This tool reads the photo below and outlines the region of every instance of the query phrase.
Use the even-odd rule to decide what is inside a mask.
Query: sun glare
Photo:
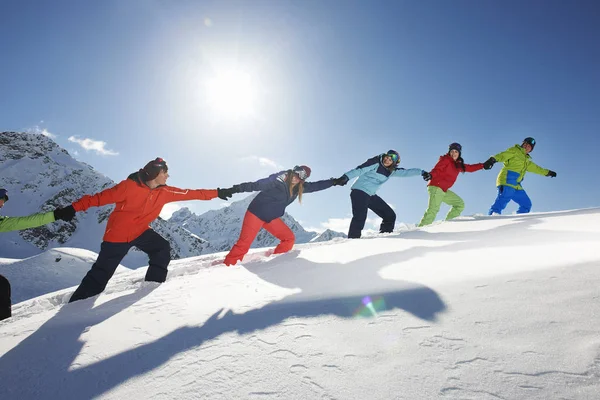
[[[231,70],[219,73],[206,83],[206,93],[208,103],[218,118],[233,118],[250,117],[255,115],[258,90],[257,85],[253,77],[242,71]]]

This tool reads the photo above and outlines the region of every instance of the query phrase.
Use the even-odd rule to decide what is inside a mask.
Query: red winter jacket
[[[454,184],[460,172],[463,172],[459,162],[455,162],[449,154],[441,155],[438,162],[430,172],[432,177],[427,186],[437,186],[445,192]],[[464,164],[465,168],[465,172],[474,172],[483,169],[483,163],[479,163],[477,164]]]
[[[138,174],[134,173],[116,185],[92,196],[86,195],[72,204],[76,211],[84,211],[91,207],[96,207],[116,203],[116,207],[110,215],[107,224],[103,240],[109,242],[131,242],[149,228],[149,224],[158,217],[165,203],[187,200],[209,200],[217,197],[217,190],[199,190],[181,189],[165,185],[151,189],[138,178]]]

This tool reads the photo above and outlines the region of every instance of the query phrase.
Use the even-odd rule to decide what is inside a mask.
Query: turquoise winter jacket
[[[382,154],[371,158],[357,167],[345,173],[345,174],[349,179],[358,178],[351,188],[363,191],[371,196],[375,195],[380,186],[384,183],[391,177],[405,177],[418,176],[422,174],[423,170],[416,168],[407,169],[401,168],[397,168],[392,171],[382,165],[382,161],[384,154]]]

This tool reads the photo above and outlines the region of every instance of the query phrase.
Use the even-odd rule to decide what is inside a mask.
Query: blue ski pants
[[[504,209],[511,200],[516,202],[519,206],[517,213],[520,214],[530,212],[532,205],[531,201],[525,190],[518,190],[508,186],[498,186],[498,194],[494,203],[489,210],[488,215],[492,215],[494,213],[501,214]]]

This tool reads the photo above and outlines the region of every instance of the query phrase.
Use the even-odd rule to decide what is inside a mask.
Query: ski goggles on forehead
[[[399,160],[399,156],[397,154],[391,153],[393,154],[385,154],[385,156],[390,157],[393,162],[398,162]]]
[[[302,180],[306,180],[308,176],[307,172],[304,169],[300,168],[301,169],[294,170],[294,173]]]
[[[162,169],[166,171],[168,170],[168,167],[165,160],[161,158],[157,158],[153,161],[153,165]]]

